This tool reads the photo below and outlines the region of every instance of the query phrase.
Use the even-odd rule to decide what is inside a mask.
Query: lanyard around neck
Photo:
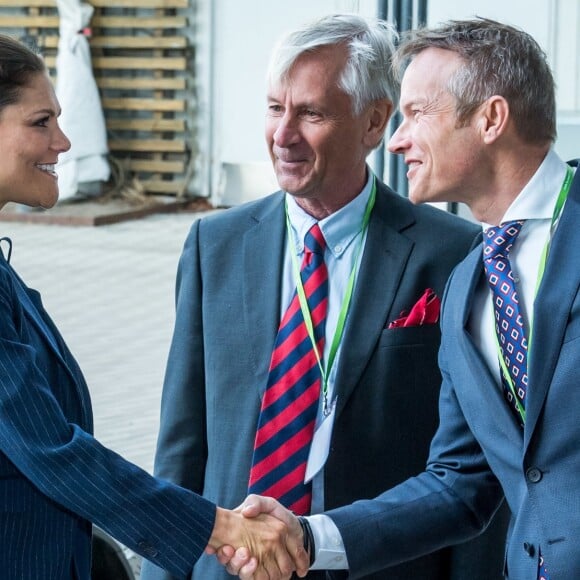
[[[363,243],[364,236],[367,229],[376,196],[376,180],[373,176],[372,189],[365,210],[360,231],[360,239],[355,254],[351,271],[339,314],[337,325],[331,344],[327,362],[323,364],[322,355],[319,351],[314,334],[314,327],[300,273],[300,269],[295,249],[296,247],[292,228],[289,217],[287,203],[285,206],[286,222],[290,254],[291,254],[293,275],[300,306],[308,333],[318,364],[321,374],[321,378],[323,398],[323,412],[325,416],[330,412],[327,399],[329,374],[333,364],[344,332],[345,322],[353,292],[357,268]]]
[[[536,296],[544,274],[552,238],[570,190],[572,181],[574,174],[572,168],[568,166],[565,178],[563,183],[554,208],[548,236],[543,248],[538,269],[538,274],[535,287],[534,300]],[[497,333],[494,332],[495,341],[502,374],[507,384],[514,399],[516,408],[521,419],[525,424],[526,411],[516,395],[516,389],[513,380],[505,363],[498,340]],[[533,329],[533,321],[530,320],[528,336],[528,367],[530,358]]]
[[[544,246],[541,256],[537,280],[535,290],[535,295],[536,295],[543,277],[552,238],[570,190],[574,172],[570,166],[568,166],[564,181],[555,205],[550,227],[549,234]]]

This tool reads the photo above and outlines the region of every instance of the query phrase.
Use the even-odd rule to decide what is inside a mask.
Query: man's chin
[[[291,194],[291,195],[300,196],[309,190],[311,180],[308,175],[307,177],[300,173],[293,174],[279,171],[276,174],[278,184],[281,189]]]
[[[292,179],[286,179],[280,176],[277,180],[279,187],[284,191],[295,197],[302,197],[305,189],[302,183]]]
[[[297,199],[307,199],[312,197],[313,196],[311,191],[310,190],[300,189],[294,189],[291,191],[287,189],[281,188],[285,191]]]
[[[429,203],[437,201],[434,197],[438,197],[434,193],[420,188],[413,187],[412,181],[409,185],[408,198],[413,204],[418,205],[425,203]]]
[[[408,198],[413,204],[417,205],[424,202],[425,201],[416,191],[410,190],[409,190],[408,194]]]

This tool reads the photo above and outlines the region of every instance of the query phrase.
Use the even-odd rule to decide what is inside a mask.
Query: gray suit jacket
[[[545,273],[534,304],[534,336],[530,354],[526,422],[523,432],[516,424],[493,377],[467,330],[474,290],[483,275],[481,247],[476,248],[455,271],[449,283],[443,313],[440,364],[444,379],[440,399],[441,425],[433,441],[427,471],[377,498],[330,512],[343,536],[354,578],[362,577],[374,570],[473,536],[486,525],[504,494],[512,514],[507,541],[505,571],[510,580],[536,579],[539,547],[545,557],[551,580],[580,579],[580,479],[579,475],[580,457],[580,392],[578,376],[580,351],[580,176],[577,172],[552,243]],[[365,536],[364,549],[360,550],[361,538]]]
[[[168,363],[162,402],[161,423],[155,466],[156,474],[194,490],[225,507],[235,507],[245,498],[261,399],[267,383],[268,366],[279,323],[282,268],[286,244],[283,194],[279,192],[262,200],[204,218],[193,225],[180,262],[177,285],[177,311],[175,332]],[[385,327],[416,302],[427,287],[441,295],[452,268],[467,253],[479,228],[430,206],[416,206],[379,184],[357,283],[344,334],[335,388],[339,399],[330,453],[325,469],[325,504],[328,509],[375,495],[423,469],[432,435],[438,426],[437,403],[441,379],[436,362],[440,336],[438,325],[390,330]],[[425,580],[474,579],[469,551],[448,550],[391,571],[388,578]],[[194,578],[202,580],[228,578],[212,558],[203,557],[194,569]],[[142,579],[165,578],[164,574],[146,565]],[[501,550],[503,532],[488,536]],[[501,554],[495,559],[498,579],[501,571]]]

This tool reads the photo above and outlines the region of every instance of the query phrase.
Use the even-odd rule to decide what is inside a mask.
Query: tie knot
[[[306,234],[304,240],[305,250],[312,253],[316,253],[320,255],[324,255],[324,251],[326,247],[326,243],[324,237],[317,222],[309,230]]]
[[[521,220],[504,223],[501,226],[488,228],[484,233],[484,260],[495,259],[502,257],[507,259],[512,246],[521,229],[524,222]]]

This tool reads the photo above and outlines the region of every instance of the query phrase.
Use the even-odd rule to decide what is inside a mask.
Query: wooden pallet
[[[89,39],[95,78],[100,90],[102,103],[107,124],[109,150],[123,171],[125,182],[147,193],[182,197],[191,178],[193,132],[188,114],[193,74],[190,48],[187,36],[189,0],[88,0],[95,10],[91,22],[92,35]],[[55,0],[0,0],[0,32],[34,41],[43,53],[54,77],[55,71],[59,18]]]

